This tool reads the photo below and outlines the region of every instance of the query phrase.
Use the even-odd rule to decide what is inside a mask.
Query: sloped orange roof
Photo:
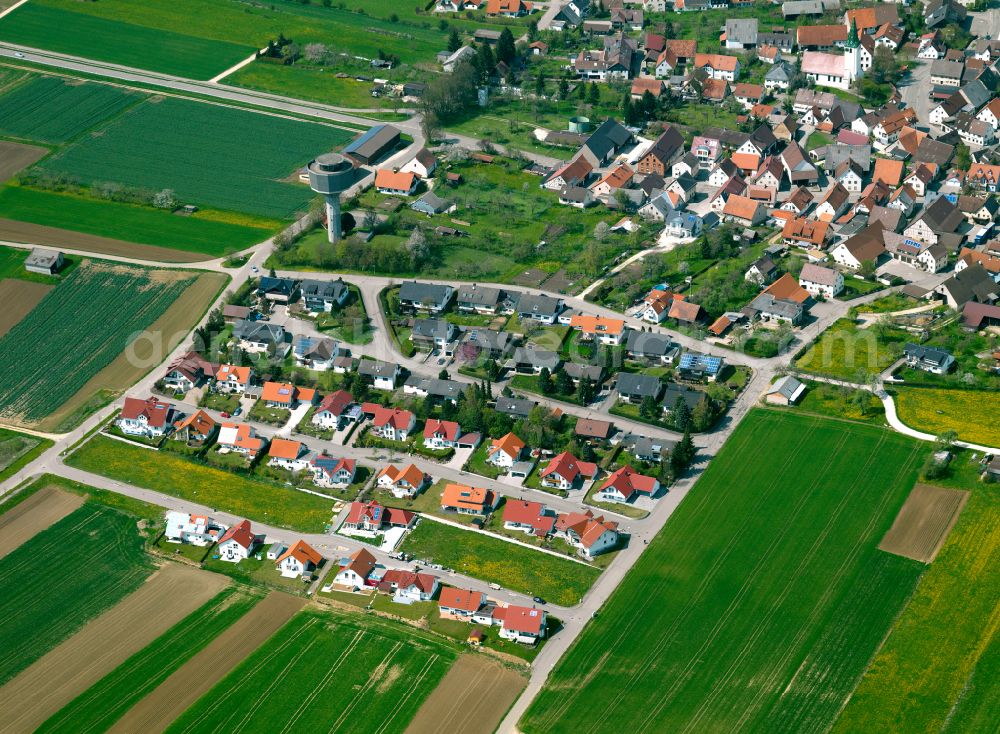
[[[316,566],[321,562],[322,558],[321,554],[304,541],[300,539],[276,560],[276,564],[279,564],[287,558],[291,556],[304,565],[311,563]]]
[[[268,457],[289,460],[294,460],[300,455],[302,448],[301,442],[280,438],[273,438],[268,453]]]
[[[738,57],[719,54],[697,53],[695,56],[695,67],[701,67],[708,66],[714,69],[733,72],[737,69]]]
[[[216,423],[209,414],[200,409],[183,420],[175,422],[175,429],[179,431],[184,429],[189,428],[199,434],[207,434],[214,430]]]
[[[732,195],[727,200],[723,210],[724,215],[736,217],[748,220],[752,220],[760,203],[747,197],[736,195]]]
[[[785,273],[767,288],[763,292],[770,294],[776,299],[786,300],[801,304],[805,302],[809,297],[809,293],[803,288],[799,284],[795,277],[789,273]]]
[[[441,503],[442,507],[453,507],[465,509],[481,510],[488,506],[492,507],[494,503],[494,493],[486,488],[478,488],[460,484],[448,483],[442,492]]]
[[[229,364],[224,364],[220,366],[215,379],[222,381],[233,379],[242,384],[247,383],[250,378],[252,368],[248,366],[243,367]]]
[[[760,156],[753,153],[733,153],[731,156],[732,162],[738,166],[742,171],[756,172],[760,163]]]
[[[884,158],[876,158],[873,172],[873,180],[881,182],[893,187],[897,186],[901,180],[904,168],[904,161]]]
[[[515,457],[519,455],[526,445],[518,436],[511,432],[509,432],[499,439],[495,439],[487,450],[487,454],[491,456],[498,451],[502,451],[509,456]]]
[[[625,322],[620,319],[615,319],[597,316],[578,315],[571,316],[570,324],[571,328],[580,329],[583,333],[590,334],[604,333],[609,334],[619,334],[624,330]]]
[[[376,173],[375,184],[375,188],[383,188],[395,190],[409,191],[413,188],[416,178],[416,174],[409,172],[399,172],[388,169],[378,169]]]
[[[269,382],[264,383],[262,390],[261,399],[267,402],[285,403],[290,404],[294,402],[295,392],[295,386],[290,383]]]
[[[412,463],[401,469],[391,464],[382,469],[376,479],[387,476],[391,482],[396,483],[404,481],[413,486],[418,486],[423,483],[425,473]]]

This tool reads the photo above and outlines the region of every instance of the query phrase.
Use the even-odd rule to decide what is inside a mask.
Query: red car
[[[231,417],[230,413],[226,412],[222,412],[221,415],[222,418],[229,418]]]

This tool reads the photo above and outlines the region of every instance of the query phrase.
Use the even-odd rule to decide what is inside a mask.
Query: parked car
[[[534,596],[533,598],[533,602],[540,605],[545,605],[546,601],[542,598],[538,596]]]
[[[234,410],[232,414],[233,416],[237,416],[241,415],[243,411],[242,407],[238,407],[238,408]]]
[[[225,411],[220,414],[222,418],[230,418],[231,416],[231,414],[229,412],[225,412]]]

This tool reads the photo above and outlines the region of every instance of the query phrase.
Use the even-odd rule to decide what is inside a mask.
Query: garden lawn
[[[51,440],[0,428],[0,482],[4,481],[36,458],[54,444]]]
[[[962,440],[992,447],[1000,447],[1000,392],[983,390],[944,389],[917,387],[910,388],[900,387],[894,390],[894,398],[899,418],[907,425],[918,430],[934,434],[955,431]]]
[[[245,614],[261,599],[261,595],[244,587],[226,589],[198,610],[184,619],[143,649],[136,653],[46,721],[36,732],[49,732],[106,730],[142,698],[153,690],[184,663]]]
[[[854,401],[855,390],[822,382],[806,381],[807,390],[796,406],[786,410],[797,412],[807,412],[825,416],[881,425],[885,425],[885,412],[881,402],[874,394],[864,391],[866,409],[863,415],[858,403]]]
[[[114,116],[141,99],[141,95],[126,91],[116,86],[67,80],[59,77],[35,76],[0,97],[0,134],[47,143],[62,143]],[[59,114],[52,114],[55,109],[59,110]],[[6,25],[0,23],[0,30]]]
[[[187,734],[204,730],[204,721],[212,721],[215,729],[234,732],[323,731],[346,734],[402,731],[457,657],[457,646],[417,630],[365,616],[303,611],[291,619],[281,630],[226,676],[166,730],[171,734]]]
[[[18,186],[8,186],[0,190],[0,217],[46,226],[57,227],[93,235],[219,257],[251,246],[266,239],[281,223],[275,220],[250,220],[251,224],[226,221],[226,213],[200,211],[191,216],[182,216],[158,209]]]
[[[595,731],[610,727],[639,734],[670,731],[808,732],[827,732],[918,581],[923,565],[876,549],[914,483],[925,446],[890,431],[814,417],[758,410],[748,414],[622,583],[558,664],[519,724],[525,734]]]
[[[313,195],[307,185],[296,182],[298,169],[319,154],[342,146],[354,135],[340,128],[190,100],[170,98],[143,102],[124,113],[98,135],[80,139],[39,165],[46,170],[75,177],[85,184],[113,181],[126,186],[157,190],[171,188],[183,203],[247,213],[266,218],[284,218],[305,207]],[[281,180],[296,175],[295,182]]]
[[[935,560],[931,563],[912,598],[834,727],[834,734],[865,731],[946,732],[984,732],[993,729],[1000,718],[1000,603],[1000,495],[993,486],[978,481],[979,464],[970,460],[969,452],[959,452],[952,463],[953,476],[929,483],[970,491],[970,497]]]
[[[46,296],[35,308],[0,339],[0,416],[10,422],[27,423],[38,422],[63,405],[106,366],[122,354],[144,329],[149,327],[195,282],[196,274],[179,271],[158,271],[131,266],[96,264],[77,268]]]
[[[338,70],[318,67],[290,67],[262,62],[257,62],[246,66],[224,79],[226,84],[252,89],[279,93],[297,99],[312,100],[340,107],[367,109],[381,109],[393,111],[394,99],[389,97],[372,97],[372,82],[360,81],[353,77],[346,78],[337,76]],[[403,104],[395,97],[395,107],[411,106]]]
[[[258,521],[306,532],[322,532],[332,517],[332,502],[319,497],[224,470],[192,462],[173,454],[136,447],[102,436],[96,436],[67,458],[66,463],[79,469],[213,507]]]
[[[41,0],[33,0],[14,11],[0,23],[0,39],[17,44],[195,79],[208,79],[253,54],[257,48],[249,45],[201,38],[186,32],[167,31],[150,27],[140,20],[142,9],[150,3],[133,6],[139,15],[134,23],[102,18],[83,12],[76,12],[83,4]],[[200,13],[189,16],[189,30],[195,26],[205,9],[203,4]]]
[[[143,541],[136,531],[135,517],[88,502],[0,559],[0,616],[4,621],[0,631],[0,684],[5,683],[75,632],[88,621],[115,604],[140,585],[154,568],[143,550]]]
[[[437,563],[461,573],[529,595],[538,595],[555,604],[569,606],[576,605],[600,574],[598,569],[510,543],[473,531],[466,531],[424,518],[415,530],[411,531],[404,540],[400,549],[419,558]]]
[[[850,381],[864,381],[888,368],[902,353],[902,349],[907,337],[905,333],[887,329],[883,337],[879,337],[877,327],[860,329],[850,320],[842,319],[835,322],[797,361],[795,366],[804,371]]]

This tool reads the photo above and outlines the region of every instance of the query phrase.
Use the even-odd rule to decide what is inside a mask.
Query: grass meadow
[[[110,118],[142,99],[142,96],[111,85],[87,83],[50,76],[33,76],[24,83],[0,96],[0,134],[46,143],[63,143]]]
[[[51,440],[0,428],[0,482],[4,481],[53,445]]]
[[[529,595],[538,595],[550,602],[564,606],[575,606],[601,573],[599,569],[503,541],[480,533],[462,530],[423,518],[415,530],[411,531],[404,540],[400,549],[421,559],[428,560],[467,575]]]
[[[923,565],[876,549],[916,479],[918,465],[925,452],[919,444],[886,430],[815,417],[756,410],[743,421],[620,586],[559,663],[519,724],[525,734],[594,733],[612,727],[640,734],[659,732],[729,731],[808,734],[828,730],[919,579]]]
[[[186,734],[203,731],[205,722],[211,720],[213,729],[226,732],[335,731],[339,734],[357,734],[402,731],[457,657],[456,647],[412,628],[391,626],[373,618],[307,611],[299,614],[191,707],[166,730],[170,734]]]
[[[996,634],[1000,617],[1000,498],[995,485],[984,485],[978,478],[979,466],[967,451],[958,453],[952,464],[952,476],[931,483],[970,491],[970,496],[943,547],[922,577],[915,593],[833,728],[834,734],[865,731],[946,732],[986,732],[1000,720],[1000,635]]]
[[[875,328],[859,329],[852,320],[843,319],[835,322],[796,362],[795,366],[804,371],[844,380],[866,382],[868,378],[885,370],[901,355],[906,336],[903,332],[888,331],[880,338]]]
[[[313,195],[307,185],[285,181],[316,155],[340,146],[354,136],[339,128],[187,100],[169,98],[150,100],[127,111],[103,130],[101,135],[80,140],[41,162],[42,169],[71,176],[85,184],[112,181],[128,186],[157,190],[171,188],[182,202],[271,218],[285,218],[304,208]]]
[[[23,423],[38,422],[59,408],[104,368],[123,353],[139,332],[154,323],[195,280],[195,275],[151,270],[128,266],[91,265],[78,267],[28,314],[0,339],[0,416],[9,421]]]
[[[88,4],[53,0],[33,0],[7,16],[0,26],[0,39],[17,44],[195,79],[208,79],[254,53],[256,46],[190,35],[192,20],[199,18],[208,9],[204,5],[187,17],[187,29],[178,23],[178,30],[168,30],[147,25],[141,18],[147,3],[133,4],[132,22],[104,17],[86,12]],[[99,13],[109,3],[100,3]]]
[[[4,621],[0,631],[0,685],[12,678],[72,634],[89,620],[112,606],[140,585],[154,568],[143,550],[143,541],[136,531],[134,517],[91,503],[86,504],[38,534],[0,560],[0,616]]]
[[[193,462],[168,452],[158,452],[136,447],[102,436],[96,436],[67,458],[66,462],[76,468],[213,507],[258,521],[306,532],[322,532],[332,518],[332,501],[272,483]]]
[[[201,608],[177,624],[152,643],[131,657],[67,705],[43,724],[36,732],[93,731],[105,731],[138,701],[149,693],[223,631],[243,616],[262,598],[260,594],[244,587],[232,588],[223,591]]]
[[[962,440],[992,447],[1000,447],[1000,391],[916,387],[910,388],[900,387],[894,390],[894,397],[899,418],[907,425],[915,429],[935,434],[954,430]]]
[[[230,222],[223,213],[217,213],[222,220],[213,219],[216,213],[200,211],[192,216],[180,216],[158,209],[18,186],[9,186],[0,190],[0,217],[125,241],[220,257],[251,246],[266,239],[281,223],[274,221],[249,219],[252,224]]]

